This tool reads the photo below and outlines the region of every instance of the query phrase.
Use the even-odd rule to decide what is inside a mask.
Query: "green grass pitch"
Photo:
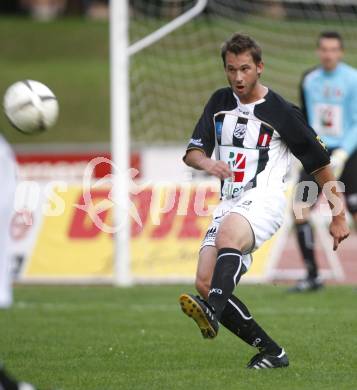
[[[244,368],[247,362],[256,351],[222,328],[216,340],[204,340],[193,322],[181,313],[177,300],[179,293],[194,291],[190,286],[153,286],[118,289],[107,287],[16,287],[16,302],[12,310],[0,312],[1,346],[0,357],[5,361],[9,370],[17,376],[36,383],[42,389],[84,390],[153,389],[225,389],[283,390],[322,389],[340,390],[357,388],[356,331],[357,327],[356,306],[357,290],[352,287],[330,287],[316,294],[302,295],[287,295],[281,286],[239,286],[237,292],[250,308],[255,317],[288,352],[291,364],[287,369],[263,371],[250,371]]]

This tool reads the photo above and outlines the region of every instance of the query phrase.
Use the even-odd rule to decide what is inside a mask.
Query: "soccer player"
[[[217,335],[220,323],[248,344],[258,349],[258,353],[250,360],[247,367],[255,369],[286,367],[289,363],[287,355],[282,347],[275,342],[253,318],[247,307],[233,292],[241,277],[249,268],[251,261],[250,253],[271,237],[279,228],[283,221],[285,205],[284,179],[289,167],[290,151],[300,160],[308,173],[312,174],[327,196],[331,209],[333,197],[337,197],[340,204],[342,198],[335,186],[330,193],[324,189],[324,183],[335,180],[329,164],[329,155],[313,130],[306,122],[300,110],[259,81],[264,68],[261,48],[250,36],[236,33],[222,45],[221,54],[225,72],[230,86],[217,90],[210,98],[194,130],[184,158],[185,163],[191,167],[205,171],[221,180],[221,201],[214,213],[212,222],[203,241],[200,252],[196,278],[196,288],[202,297],[197,297],[190,294],[182,294],[179,299],[183,312],[195,320],[204,338],[213,338]],[[335,210],[330,226],[335,248],[349,233],[342,204]],[[210,159],[215,148],[216,160]]]
[[[343,57],[343,39],[337,32],[326,31],[321,33],[318,39],[317,49],[320,65],[306,72],[303,76],[300,88],[301,104],[302,110],[307,121],[321,137],[331,154],[331,164],[336,177],[344,183],[347,207],[351,214],[356,226],[357,222],[357,179],[356,175],[357,167],[357,70],[341,61]],[[310,211],[308,207],[300,207],[303,212],[302,218],[295,218],[296,231],[299,247],[307,269],[307,277],[296,284],[290,291],[296,292],[315,291],[322,287],[322,283],[318,275],[318,270],[314,250],[314,238],[312,226],[309,221]],[[299,181],[313,181],[313,177],[302,170]],[[308,191],[307,186],[302,200],[307,202]]]

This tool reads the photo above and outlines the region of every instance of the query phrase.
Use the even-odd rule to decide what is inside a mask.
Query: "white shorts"
[[[243,255],[243,262],[248,270],[251,263],[251,258],[250,253],[259,248],[263,243],[271,238],[275,234],[282,224],[284,219],[286,201],[285,192],[281,189],[269,189],[253,188],[243,193],[241,197],[222,201],[220,203],[214,211],[212,221],[202,242],[201,249],[206,246],[215,246],[216,233],[223,218],[230,213],[238,213],[247,219],[252,229],[254,236],[254,243],[252,248]]]

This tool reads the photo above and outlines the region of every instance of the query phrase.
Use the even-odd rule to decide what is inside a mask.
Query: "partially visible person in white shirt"
[[[0,181],[1,185],[0,200],[0,309],[5,309],[10,307],[13,301],[12,286],[12,271],[10,254],[9,250],[10,242],[10,227],[14,209],[14,201],[16,185],[16,162],[14,154],[11,147],[2,135],[0,135]]]

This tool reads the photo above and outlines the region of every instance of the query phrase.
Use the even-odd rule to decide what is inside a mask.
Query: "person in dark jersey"
[[[246,367],[256,369],[286,367],[290,363],[283,348],[269,336],[253,318],[247,307],[233,292],[241,277],[248,269],[251,263],[251,253],[274,235],[283,222],[285,206],[285,177],[288,171],[291,152],[301,161],[307,173],[312,174],[321,187],[326,183],[335,179],[330,166],[329,154],[313,130],[306,122],[301,110],[261,83],[260,77],[264,69],[261,47],[250,37],[236,32],[222,47],[221,54],[229,86],[218,90],[211,96],[195,128],[183,159],[188,166],[205,171],[221,180],[221,201],[213,214],[212,222],[203,241],[199,256],[196,279],[196,288],[201,296],[183,294],[178,298],[183,312],[194,320],[205,338],[213,338],[217,336],[220,323],[245,342],[259,350]],[[339,203],[344,203],[335,185],[331,192],[325,192],[334,211],[330,229],[334,242],[334,250],[349,233],[345,217],[343,204],[334,208],[333,200],[338,199]],[[215,149],[216,159],[210,158]]]

